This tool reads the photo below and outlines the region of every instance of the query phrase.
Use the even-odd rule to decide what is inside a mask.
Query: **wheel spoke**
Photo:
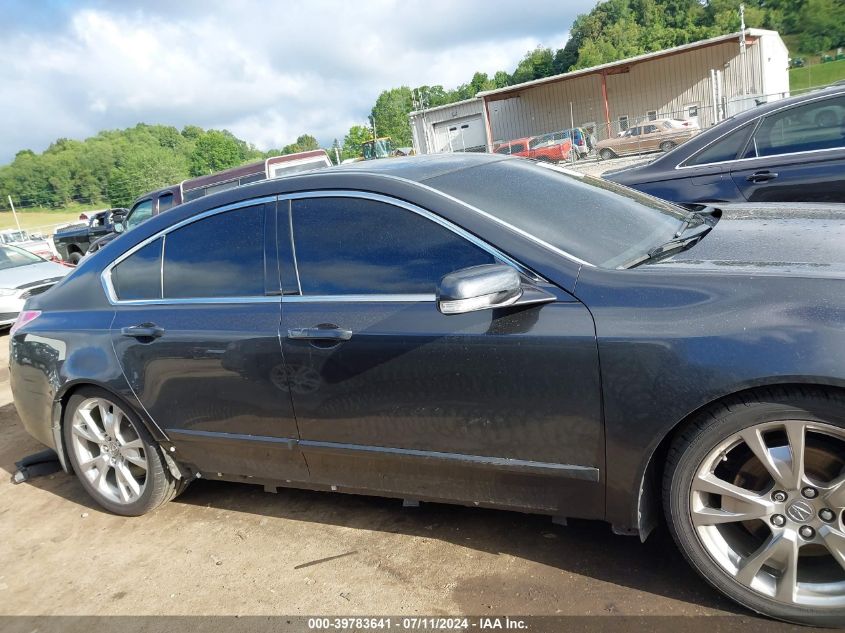
[[[140,439],[136,439],[125,443],[121,445],[121,450],[130,449],[140,449],[144,447],[143,443]]]
[[[121,451],[122,454],[125,460],[141,468],[146,471],[147,469],[147,465],[146,460],[139,455],[136,451]]]
[[[786,488],[795,490],[801,488],[804,476],[805,462],[806,424],[797,421],[785,425],[792,461],[790,471],[791,479],[785,483]]]
[[[765,468],[774,481],[781,487],[789,489],[794,477],[788,465],[774,458],[765,442],[760,429],[755,427],[746,429],[739,434],[742,439]]]
[[[824,498],[829,506],[835,509],[841,509],[845,508],[845,476],[843,476],[836,480],[835,480],[828,486],[824,492]]]
[[[771,504],[767,498],[757,493],[729,483],[717,477],[712,473],[707,473],[698,475],[693,482],[693,490],[698,492],[713,493],[739,501],[750,505],[756,508],[755,512],[759,511],[763,514],[768,512]]]
[[[90,410],[84,409],[77,410],[77,415],[85,425],[85,429],[94,439],[89,441],[100,443],[104,440],[104,433],[92,416]],[[78,428],[81,425],[73,424],[74,429]]]
[[[768,509],[766,505],[760,504],[747,504],[748,508],[746,511],[738,512],[715,508],[704,507],[692,512],[693,523],[697,527],[714,525],[727,523],[747,521],[761,518],[767,515]]]
[[[99,432],[94,430],[94,427],[87,425],[84,427],[80,425],[83,423],[74,423],[71,429],[72,433],[84,440],[94,443],[101,443],[103,439]]]
[[[126,464],[118,464],[115,468],[115,472],[119,481],[122,481],[127,488],[132,491],[132,495],[137,497],[141,492],[141,487],[133,476]]]
[[[757,551],[742,561],[736,574],[737,580],[750,587],[764,565],[768,563],[775,563],[771,565],[782,570],[777,582],[775,593],[778,599],[790,602],[794,601],[794,596],[796,585],[799,547],[797,542],[786,537],[786,533],[771,535],[761,546]]]
[[[99,467],[103,467],[103,462],[108,460],[103,455],[98,455],[90,459],[79,463],[79,468],[83,471],[88,471],[95,466]]]
[[[833,557],[844,570],[845,568],[845,534],[829,526],[824,526],[819,530],[819,534],[825,546]]]
[[[101,403],[98,406],[100,414],[106,434],[114,438],[115,436],[115,413],[108,411],[108,406]]]
[[[103,457],[98,465],[97,474],[93,482],[94,486],[98,489],[101,489],[106,480],[107,474],[110,469],[110,465],[107,458]]]

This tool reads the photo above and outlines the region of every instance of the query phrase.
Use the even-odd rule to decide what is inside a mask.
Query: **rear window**
[[[122,261],[113,268],[111,274],[111,280],[117,298],[122,301],[133,300],[149,300],[161,298],[161,267],[162,239],[160,238],[143,247]]]
[[[670,240],[688,214],[681,208],[603,179],[569,174],[559,168],[541,166],[532,162],[513,159],[496,162],[427,179],[426,184],[466,202],[515,227],[524,231],[569,254],[594,265],[611,268],[620,266],[652,247]]]

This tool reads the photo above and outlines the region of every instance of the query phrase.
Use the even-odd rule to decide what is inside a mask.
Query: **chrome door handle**
[[[778,174],[774,172],[766,171],[759,171],[761,172],[756,172],[746,178],[747,182],[757,183],[766,182],[777,178]]]
[[[352,331],[338,327],[314,327],[312,328],[293,328],[288,330],[288,338],[295,340],[321,340],[344,341],[350,340],[352,336]]]
[[[138,338],[159,338],[165,333],[165,329],[153,324],[143,324],[139,325],[126,327],[121,328],[121,335]]]

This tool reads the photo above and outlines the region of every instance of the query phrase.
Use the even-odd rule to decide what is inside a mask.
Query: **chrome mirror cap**
[[[513,305],[519,300],[523,293],[520,276],[515,269],[503,264],[488,264],[462,269],[446,275],[441,280],[437,289],[437,309],[444,314],[458,314]]]

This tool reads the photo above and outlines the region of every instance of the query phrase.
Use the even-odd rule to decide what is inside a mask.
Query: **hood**
[[[73,269],[54,262],[46,261],[0,270],[0,288],[16,288],[36,286],[52,282],[54,283],[70,273]]]
[[[690,249],[646,266],[650,268],[664,270],[674,268],[729,271],[750,274],[772,274],[801,277],[829,277],[845,279],[845,205],[824,205],[785,203],[770,203],[764,206],[747,204],[723,205],[721,218],[716,225],[700,242]]]

